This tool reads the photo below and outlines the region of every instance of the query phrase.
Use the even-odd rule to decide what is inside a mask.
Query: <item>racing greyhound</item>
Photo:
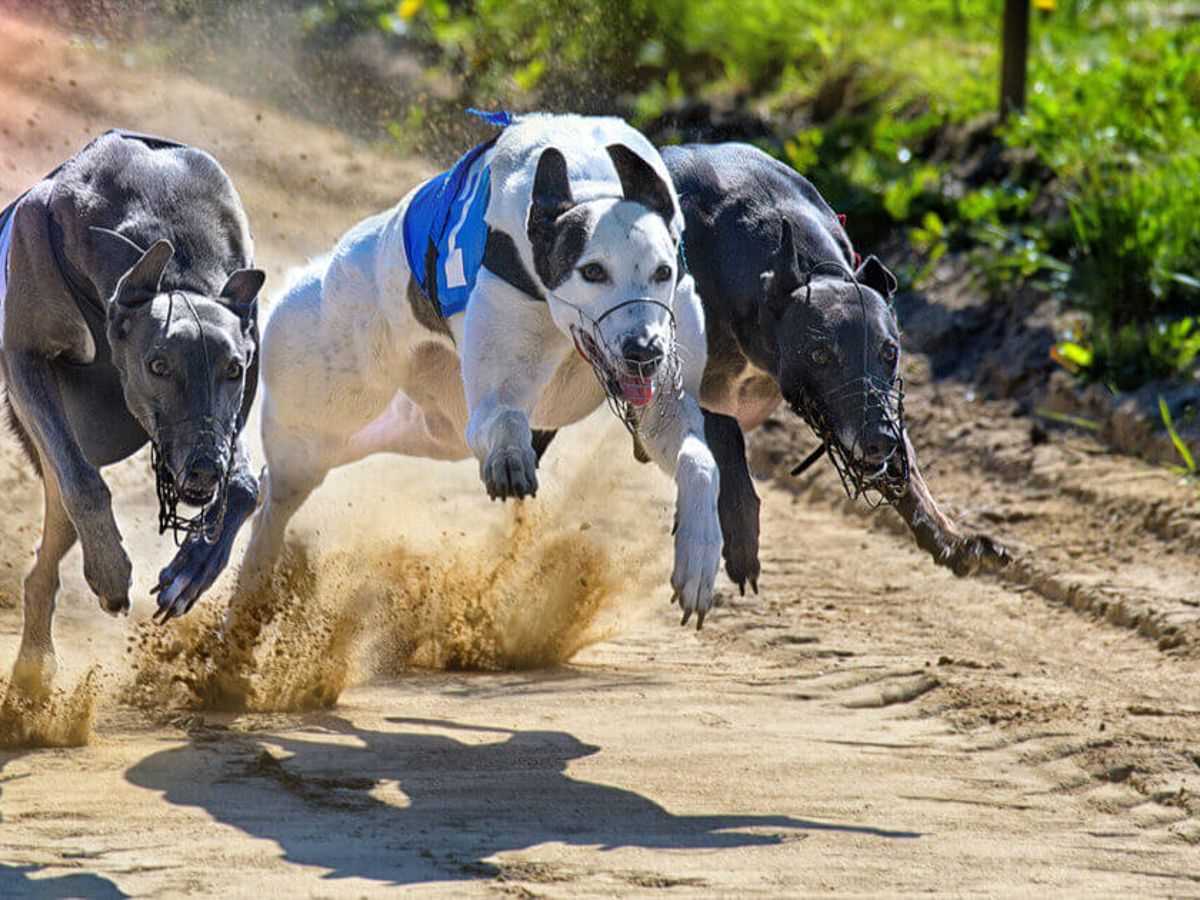
[[[890,301],[898,282],[874,255],[860,261],[838,217],[807,179],[751,145],[729,143],[664,148],[662,155],[676,187],[685,218],[686,251],[707,320],[708,362],[700,393],[703,406],[736,419],[737,425],[709,433],[709,443],[721,466],[723,503],[756,511],[758,502],[747,472],[741,431],[755,429],[784,401],[814,429],[852,498],[864,494],[895,506],[921,546],[938,563],[961,575],[1006,564],[1008,552],[985,535],[964,534],[939,508],[920,471],[903,418],[899,330]],[[815,453],[798,470],[817,459]]]
[[[607,399],[678,488],[672,587],[686,617],[709,609],[722,547],[717,466],[708,448],[698,399],[705,358],[703,315],[691,278],[679,264],[683,217],[662,159],[646,138],[619,119],[571,116],[484,114],[501,132],[463,156],[453,168],[416,187],[396,207],[352,227],[330,254],[312,263],[281,298],[264,331],[262,429],[267,464],[263,508],[255,519],[238,595],[250,593],[274,567],[289,519],[331,469],[381,451],[451,461],[475,456],[486,491],[494,499],[534,497],[538,489],[537,466],[546,432],[580,421]]]
[[[160,504],[160,531],[174,527],[181,548],[158,578],[158,615],[165,619],[189,609],[225,566],[236,533],[257,503],[257,481],[250,471],[239,433],[256,392],[256,300],[265,274],[251,267],[252,243],[245,213],[232,183],[215,160],[201,150],[146,136],[111,131],[93,141],[0,214],[0,354],[9,420],[44,483],[44,526],[36,561],[24,583],[24,627],[13,682],[34,693],[46,690],[56,668],[51,629],[61,560],[78,538],[82,546],[85,578],[106,612],[128,612],[131,566],[113,515],[110,492],[99,470],[151,442]],[[176,513],[178,500],[202,510],[191,520]]]

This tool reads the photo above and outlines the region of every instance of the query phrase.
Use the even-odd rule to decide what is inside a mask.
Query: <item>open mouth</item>
[[[652,378],[625,374],[616,379],[621,397],[633,407],[645,407],[652,401],[654,394],[654,382]]]
[[[181,484],[169,465],[157,441],[151,441],[151,464],[159,507],[158,528],[160,534],[172,531],[176,544],[181,545],[187,538],[197,538],[209,544],[215,543],[219,535],[228,497],[230,466],[226,466],[222,477],[210,487],[198,490],[194,485]],[[179,503],[198,510],[194,515],[184,516],[176,512]],[[232,441],[226,459],[232,458]]]
[[[196,508],[202,508],[210,504],[215,497],[218,489],[214,487],[206,491],[198,491],[184,487],[179,492],[179,498],[185,505]]]
[[[575,330],[574,335],[576,347],[581,356],[591,364],[606,385],[607,392],[636,408],[641,408],[650,404],[655,394],[656,382],[654,375],[647,375],[635,370],[622,362],[614,362],[591,335],[581,330]]]

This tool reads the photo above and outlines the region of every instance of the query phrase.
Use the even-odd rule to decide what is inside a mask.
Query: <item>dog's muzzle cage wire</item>
[[[908,489],[910,471],[905,432],[903,379],[899,375],[890,383],[868,374],[868,342],[864,340],[862,375],[848,380],[826,398],[817,398],[805,393],[787,399],[789,407],[805,421],[822,444],[791,471],[793,475],[800,475],[827,453],[847,495],[852,501],[862,498],[872,508],[899,500]],[[831,412],[838,404],[861,396],[862,417],[853,445],[847,447],[842,441]],[[865,471],[861,449],[869,429],[880,427],[891,444],[892,450],[874,471]],[[805,284],[806,292],[810,296],[813,276],[824,270],[841,274],[854,284],[862,308],[864,325],[866,320],[866,301],[860,284],[852,271],[840,262],[830,260],[818,263],[808,271]]]
[[[604,391],[608,407],[633,436],[643,433],[645,407],[637,407],[623,397],[622,379],[631,379],[642,385],[650,385],[653,396],[663,395],[677,399],[682,393],[682,366],[679,354],[674,311],[666,304],[648,297],[629,300],[616,305],[594,320],[575,304],[555,295],[556,300],[574,309],[579,317],[579,324],[571,326],[571,334],[580,355],[588,362]],[[602,325],[605,319],[622,309],[639,304],[657,306],[667,314],[668,332],[663,352],[651,360],[633,360],[612,352],[603,338]],[[651,429],[661,428],[673,413],[676,404],[659,405]]]
[[[151,465],[159,507],[158,514],[158,531],[160,535],[171,529],[176,546],[180,546],[193,535],[209,545],[216,543],[220,536],[228,500],[228,490],[233,464],[235,437],[230,438],[224,461],[224,473],[212,498],[193,516],[186,517],[179,514],[178,507],[181,497],[175,476],[157,439],[151,441]],[[210,420],[206,420],[197,436],[202,436],[206,430],[211,436],[220,434],[214,423],[209,425]]]

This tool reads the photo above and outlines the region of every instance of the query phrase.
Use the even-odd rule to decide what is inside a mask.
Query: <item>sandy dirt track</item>
[[[175,655],[144,652],[176,640],[144,625],[154,606],[146,593],[171,546],[153,535],[153,492],[143,456],[110,470],[119,520],[136,567],[133,619],[106,618],[84,588],[77,549],[66,559],[57,628],[63,688],[76,686],[94,664],[95,734],[84,748],[0,750],[0,897],[241,896],[377,896],[403,885],[421,894],[456,896],[940,894],[1200,896],[1200,511],[1167,475],[1065,435],[1031,448],[1028,425],[1002,406],[969,400],[962,385],[932,384],[912,359],[910,407],[932,485],[954,511],[1012,544],[1019,559],[1002,578],[957,580],[921,555],[888,514],[867,515],[839,501],[831,471],[798,486],[764,480],[763,596],[729,599],[698,635],[668,605],[670,484],[633,460],[619,425],[598,416],[550,450],[532,527],[485,500],[474,467],[384,458],[335,474],[298,517],[298,530],[336,588],[310,601],[317,612],[353,606],[365,578],[385,593],[398,576],[378,562],[399,546],[443,589],[481,568],[494,606],[455,605],[432,589],[420,612],[396,619],[422,638],[415,647],[371,618],[344,658],[353,682],[333,708],[305,713],[201,711],[170,677],[184,668],[200,625],[178,627]],[[12,19],[0,18],[0,201],[5,202],[100,130],[117,125],[162,133],[208,147],[226,164],[244,196],[272,282],[364,214],[394,203],[428,166],[382,156],[319,127]],[[41,491],[8,437],[0,441],[0,673],[12,665],[20,629],[20,580],[37,537]],[[587,632],[562,641],[602,637],[559,666],[486,674],[437,671],[459,646],[503,662],[555,630],[564,608],[587,616]],[[765,472],[800,453],[804,434],[786,424],[755,438],[754,461]],[[332,644],[320,636],[287,644],[293,668],[315,671]],[[486,561],[510,553],[503,578]],[[228,595],[209,597],[210,619]]]

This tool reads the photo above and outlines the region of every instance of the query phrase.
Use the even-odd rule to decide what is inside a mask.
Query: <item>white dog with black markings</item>
[[[585,418],[607,398],[621,411],[651,459],[674,477],[678,489],[672,586],[686,618],[709,609],[723,544],[718,512],[719,480],[697,399],[706,359],[703,310],[680,260],[683,219],[670,177],[656,149],[620,119],[540,115],[511,117],[490,115],[500,135],[463,156],[454,168],[420,185],[394,208],[352,227],[329,255],[313,262],[279,301],[262,337],[263,442],[267,460],[266,489],[243,567],[243,588],[252,587],[274,567],[289,519],[331,469],[382,451],[449,461],[477,457],[484,486],[493,499],[536,495],[538,460],[553,431]]]

